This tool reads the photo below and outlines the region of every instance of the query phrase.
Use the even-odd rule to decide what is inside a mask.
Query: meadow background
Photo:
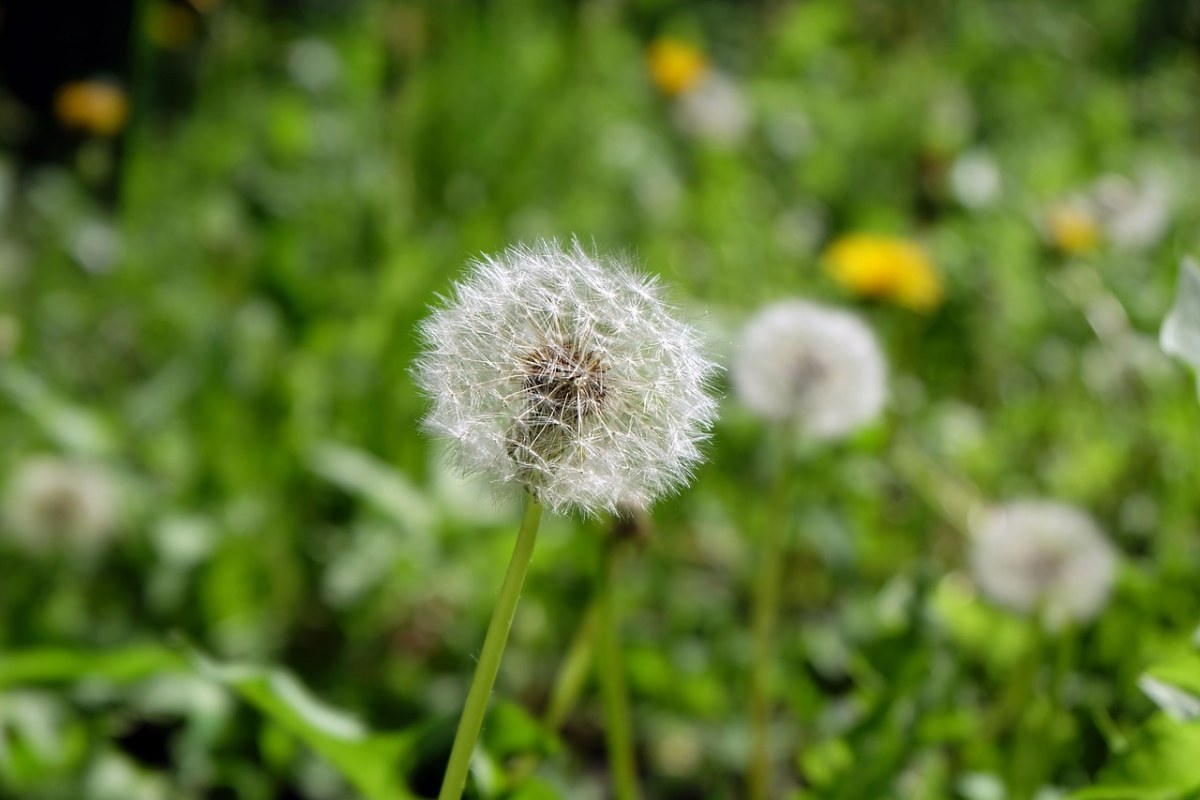
[[[887,417],[846,441],[805,453],[795,464],[776,670],[779,796],[821,798],[1186,798],[1200,795],[1200,659],[1194,635],[1200,622],[1200,414],[1194,377],[1157,347],[1182,258],[1200,246],[1198,4],[1193,2],[582,1],[294,3],[144,0],[136,6],[127,62],[100,89],[58,102],[44,119],[0,86],[0,478],[8,487],[0,539],[0,797],[102,800],[433,796],[520,513],[453,475],[418,427],[425,405],[410,376],[418,321],[471,257],[536,237],[579,237],[664,276],[672,300],[709,333],[714,355],[726,363],[741,324],[764,303],[799,295],[855,308],[879,331],[892,367]],[[540,721],[615,534],[629,539],[618,588],[640,778],[648,798],[740,798],[749,737],[746,702],[754,544],[766,516],[768,432],[721,383],[722,417],[694,485],[619,535],[604,520],[548,519],[518,612],[471,791],[484,798],[608,797],[602,710],[590,677],[557,730]],[[981,597],[968,570],[964,511],[977,501],[1049,497],[1087,509],[1122,553],[1112,601],[1096,621],[1054,633]],[[115,488],[110,537],[32,547],[19,534],[22,466],[50,455],[100,471]],[[861,233],[902,237],[923,249],[938,290],[921,304],[831,278],[822,254],[839,237]],[[723,88],[704,104],[688,93],[717,75]],[[682,67],[653,60],[665,41],[685,55]]]

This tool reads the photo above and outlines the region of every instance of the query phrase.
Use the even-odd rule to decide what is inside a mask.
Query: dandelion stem
[[[528,496],[523,519],[510,562],[493,612],[456,734],[438,800],[457,800],[462,796],[469,772],[471,757],[481,729],[523,585],[531,560],[542,511],[540,504],[532,496]]]
[[[899,438],[893,449],[893,465],[900,474],[927,503],[958,531],[964,533],[968,531],[972,511],[983,504],[977,489],[965,480],[951,475],[943,469],[910,438]]]
[[[545,727],[553,732],[560,727],[578,700],[592,664],[596,646],[599,610],[599,601],[597,597],[588,606],[581,620],[575,636],[560,667],[543,720]]]
[[[628,698],[624,678],[619,632],[619,622],[615,594],[619,549],[615,544],[610,546],[604,569],[599,597],[600,641],[599,675],[604,712],[606,741],[615,797],[619,800],[639,800],[641,795],[637,779]]]
[[[763,531],[755,587],[753,614],[754,649],[751,676],[751,726],[752,730],[751,759],[747,778],[749,799],[754,800],[767,800],[770,794],[771,763],[769,733],[773,700],[771,683],[774,652],[773,643],[780,599],[782,575],[782,539],[786,516],[785,479],[794,436],[792,426],[784,426],[779,438],[780,456],[775,464],[773,500],[773,511]]]
[[[542,722],[545,729],[552,732],[557,732],[577,702],[593,666],[598,634],[599,596],[593,596],[587,607],[565,656],[559,667]],[[539,754],[528,754],[515,761],[509,772],[511,782],[516,785],[528,779],[538,768],[541,758]]]
[[[766,800],[769,796],[769,784],[771,771],[769,733],[772,705],[771,678],[773,654],[773,641],[782,575],[780,559],[781,553],[781,527],[772,521],[764,531],[757,576],[753,619],[754,651],[751,680],[752,750],[748,786],[750,800]]]

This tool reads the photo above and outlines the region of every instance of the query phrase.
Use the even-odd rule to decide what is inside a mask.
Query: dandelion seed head
[[[1090,517],[1075,507],[1051,501],[1023,500],[1008,503],[986,511],[972,528],[971,571],[982,592],[999,605],[1024,613],[1041,613],[1048,626],[1057,627],[1068,621],[1087,621],[1098,615],[1107,602],[1116,571],[1117,557],[1113,548]]]
[[[683,131],[698,138],[720,145],[733,146],[743,140],[750,129],[753,116],[743,89],[732,77],[719,73],[713,73],[698,84],[680,95],[674,111],[675,120]]]
[[[963,154],[956,159],[951,169],[949,180],[951,190],[957,200],[964,206],[970,209],[981,209],[994,204],[1002,193],[1003,181],[1000,169],[995,160],[986,151],[974,150]]]
[[[473,262],[469,273],[422,326],[423,352],[415,369],[416,381],[433,402],[424,424],[431,433],[452,439],[455,463],[464,473],[486,473],[497,487],[528,487],[551,511],[614,512],[620,503],[643,507],[687,481],[717,410],[707,388],[716,366],[701,352],[699,334],[662,301],[656,281],[637,274],[614,259],[591,255],[576,241],[566,248],[544,241]]]
[[[13,542],[29,552],[46,553],[57,551],[80,554],[97,550],[109,541],[117,529],[119,510],[117,486],[107,471],[92,464],[48,456],[38,456],[19,465],[9,482],[4,505],[6,528]]]
[[[869,423],[881,413],[886,401],[887,364],[874,333],[858,316],[845,311],[802,300],[790,300],[771,305],[752,318],[741,335],[732,370],[733,385],[741,401],[754,412],[772,421],[793,421],[804,434],[817,439],[839,438]]]
[[[1106,175],[1098,180],[1091,192],[1090,197],[1107,238],[1119,246],[1134,249],[1144,249],[1159,243],[1171,223],[1173,199],[1170,186],[1162,174],[1148,172],[1135,181],[1119,175]]]

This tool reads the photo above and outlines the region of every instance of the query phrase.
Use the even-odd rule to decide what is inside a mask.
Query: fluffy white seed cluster
[[[90,463],[49,456],[38,456],[21,463],[9,480],[4,504],[5,528],[14,544],[28,552],[39,554],[57,552],[84,557],[102,548],[117,531],[119,519],[119,491],[109,471]]]
[[[1085,621],[1094,618],[1107,603],[1117,566],[1117,554],[1092,519],[1079,509],[1053,501],[1023,500],[1007,503],[986,511],[972,527],[971,571],[982,592],[999,605],[1024,613],[1039,613],[1049,627],[1056,628],[1069,621]]]
[[[568,248],[544,241],[473,262],[469,273],[421,327],[424,349],[415,369],[417,382],[433,402],[424,424],[430,432],[453,439],[456,464],[465,474],[486,473],[497,487],[525,486],[551,511],[579,510],[586,514],[615,510],[619,504],[646,507],[657,497],[682,485],[701,456],[699,448],[716,416],[716,404],[707,391],[716,366],[703,355],[697,330],[681,321],[661,298],[656,280],[637,274],[613,259],[587,253],[576,240]]]
[[[801,432],[815,439],[837,439],[876,419],[886,403],[887,363],[875,335],[865,322],[852,313],[803,300],[788,300],[769,306],[753,317],[743,330],[734,359],[732,378],[736,393],[747,407],[768,420],[794,423]]]

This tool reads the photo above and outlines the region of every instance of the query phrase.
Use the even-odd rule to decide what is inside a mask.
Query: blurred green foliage
[[[0,161],[0,477],[33,455],[52,452],[103,464],[121,487],[120,536],[97,558],[34,557],[0,540],[0,796],[21,799],[432,796],[516,524],[516,512],[451,474],[417,427],[424,403],[413,387],[414,326],[468,258],[518,240],[576,234],[604,249],[631,251],[711,335],[723,359],[742,320],[765,301],[800,294],[858,306],[881,333],[894,369],[888,420],[798,466],[776,680],[783,700],[776,739],[790,797],[1051,798],[1195,798],[1199,725],[1157,710],[1140,675],[1200,697],[1192,632],[1200,621],[1198,511],[1200,413],[1192,379],[1156,349],[1182,255],[1197,252],[1200,63],[1169,21],[1186,3],[674,2],[669,0],[457,3],[209,4],[191,40],[172,50],[149,46],[129,89],[135,109],[122,144],[88,139],[62,167]],[[748,584],[762,504],[766,430],[728,397],[706,464],[689,491],[662,504],[621,585],[627,667],[643,781],[649,797],[740,797],[747,748]],[[591,683],[559,732],[536,723],[590,597],[608,534],[603,522],[548,521],[516,621],[476,773],[476,797],[605,797],[605,761],[598,696]],[[1050,495],[1088,508],[1124,554],[1113,603],[1097,622],[1055,637],[979,598],[966,572],[954,493],[989,499]],[[819,253],[832,238],[854,231],[901,234],[923,244],[947,287],[944,305],[928,315],[848,296],[821,273]],[[1104,234],[1091,252],[1065,253],[1047,238],[1046,214],[1110,174],[1163,181],[1170,199],[1164,231],[1134,246]],[[745,132],[729,141],[689,128],[647,75],[646,46],[664,34],[691,42],[736,85],[750,114]],[[955,184],[964,155],[982,156],[999,174],[998,191],[979,204]],[[508,780],[512,759],[541,756],[532,779]],[[181,634],[224,664],[169,645]],[[96,188],[119,182],[115,208]]]

